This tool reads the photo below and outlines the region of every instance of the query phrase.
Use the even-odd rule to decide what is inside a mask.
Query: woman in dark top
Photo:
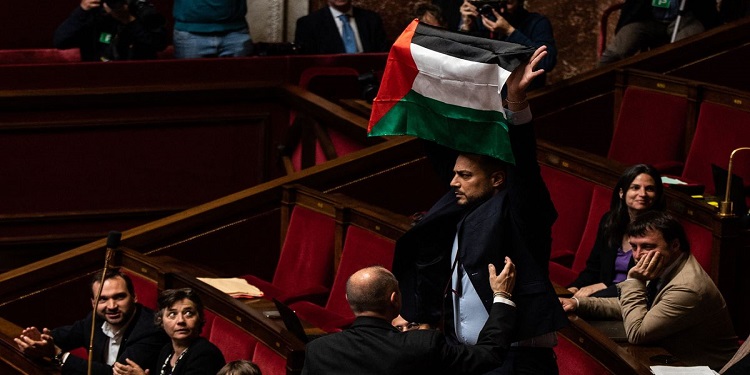
[[[223,355],[217,347],[200,335],[205,319],[202,302],[197,294],[189,288],[164,290],[160,295],[158,300],[159,310],[155,318],[156,324],[160,325],[171,339],[171,343],[164,346],[159,356],[156,368],[150,371],[150,375],[214,375],[224,366],[225,362]],[[132,361],[127,360],[128,365],[116,364],[113,373],[117,375],[144,375],[145,371]]]
[[[590,253],[585,269],[581,272],[576,280],[567,287],[576,297],[594,296],[599,297],[609,297],[616,296],[615,284],[625,280],[629,268],[633,266],[632,260],[631,247],[625,235],[626,228],[637,215],[643,212],[656,209],[664,210],[663,188],[660,174],[654,167],[643,164],[638,164],[627,169],[620,178],[614,189],[610,205],[610,211],[604,214],[600,222],[594,246]]]

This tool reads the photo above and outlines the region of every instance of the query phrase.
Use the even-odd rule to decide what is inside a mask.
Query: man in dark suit
[[[348,330],[311,341],[307,346],[303,374],[388,374],[392,375],[421,373],[428,374],[469,374],[482,373],[499,365],[510,344],[509,335],[515,320],[515,306],[510,299],[515,281],[515,266],[507,257],[502,271],[498,276],[493,265],[489,265],[489,285],[495,294],[490,315],[475,346],[462,345],[458,346],[448,344],[440,330],[422,330],[399,332],[391,323],[399,314],[401,303],[401,295],[396,278],[387,269],[377,266],[365,268],[352,275],[347,283],[346,297],[357,319]]]
[[[93,277],[90,286],[92,306],[96,309],[96,321],[94,334],[92,374],[112,374],[112,366],[115,361],[125,363],[125,359],[130,359],[145,369],[155,369],[159,350],[170,341],[163,330],[154,324],[154,313],[137,302],[133,285],[129,277],[115,269],[107,270],[99,300],[94,300],[101,284],[101,272]],[[88,348],[92,325],[92,312],[87,317],[69,326],[60,327],[53,330],[45,328],[41,331],[34,327],[26,328],[15,341],[21,351],[28,356],[36,358],[47,358],[61,367],[62,374],[87,374],[87,361],[81,358],[69,355],[69,351],[81,347]]]
[[[302,54],[324,54],[374,52],[387,52],[390,47],[386,37],[381,18],[377,13],[357,7],[353,7],[350,0],[328,0],[329,6],[302,17],[297,20],[295,36],[295,42],[299,47]],[[345,41],[347,34],[353,37],[348,45]]]
[[[568,323],[548,277],[548,265],[551,248],[551,227],[557,215],[536,160],[536,143],[525,91],[528,86],[544,70],[534,70],[546,54],[544,45],[534,53],[529,63],[517,67],[505,83],[508,89],[506,117],[510,120],[509,131],[510,141],[516,164],[511,165],[485,155],[461,154],[455,159],[454,176],[450,184],[453,189],[435,204],[420,222],[397,241],[393,270],[404,291],[403,316],[409,322],[431,325],[444,325],[446,334],[462,343],[473,344],[491,307],[492,292],[483,281],[487,276],[486,264],[499,262],[504,255],[513,258],[519,271],[514,301],[518,304],[519,316],[512,334],[513,345],[500,373],[533,373],[554,374],[558,371],[553,347],[557,344],[556,331]]]

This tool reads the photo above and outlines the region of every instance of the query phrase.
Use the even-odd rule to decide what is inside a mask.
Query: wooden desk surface
[[[274,312],[278,312],[272,300],[264,298],[255,298],[251,299],[243,299],[242,302],[246,305],[262,313],[271,311]],[[326,332],[304,320],[300,319],[300,320],[307,335],[321,335],[326,334]],[[267,318],[273,324],[283,329],[287,329],[282,319],[274,317],[272,318]]]
[[[362,99],[340,99],[339,101],[343,107],[347,108],[353,112],[362,116],[369,119],[372,111],[372,104]]]
[[[50,374],[55,375],[60,373],[58,368],[48,363],[39,362],[32,360],[21,353],[17,348],[13,339],[21,333],[22,328],[0,317],[0,373],[5,374]]]

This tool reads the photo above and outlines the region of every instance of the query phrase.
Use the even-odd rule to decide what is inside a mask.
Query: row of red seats
[[[334,270],[336,236],[336,218],[300,205],[295,205],[292,210],[286,235],[275,274],[271,283],[253,275],[244,275],[243,278],[263,291],[266,298],[275,298],[289,305],[300,318],[328,332],[338,331],[353,323],[354,317],[345,298],[345,284],[349,277],[359,269],[374,265],[379,265],[390,269],[392,264],[395,241],[355,224],[346,225],[342,233],[343,247],[338,267]]]
[[[607,158],[629,165],[643,163],[652,164],[664,174],[674,175],[687,182],[704,186],[706,195],[716,194],[711,168],[711,163],[727,170],[730,152],[739,147],[750,146],[750,94],[685,80],[673,80],[642,72],[627,71],[620,73],[620,80],[629,81],[624,89],[612,139]],[[733,172],[744,179],[746,184],[750,184],[750,157],[742,155],[744,162],[735,162]]]

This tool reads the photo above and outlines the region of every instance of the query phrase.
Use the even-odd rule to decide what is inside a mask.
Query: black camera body
[[[129,11],[132,15],[137,17],[144,9],[152,5],[146,0],[102,0],[102,2],[112,9],[120,9],[123,5],[127,5]]]
[[[503,12],[507,6],[507,0],[470,0],[469,3],[475,6],[480,14],[486,17],[490,17],[494,19],[493,9],[499,13],[503,13]]]

